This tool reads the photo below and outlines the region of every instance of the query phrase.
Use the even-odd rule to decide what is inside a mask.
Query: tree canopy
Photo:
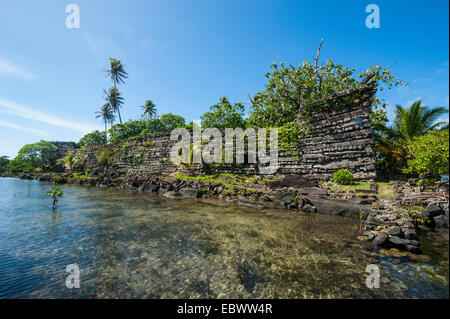
[[[316,60],[315,64],[305,61],[296,67],[282,62],[271,64],[272,71],[265,74],[269,81],[264,90],[257,92],[254,97],[250,97],[251,107],[248,122],[250,126],[259,127],[279,127],[296,120],[300,116],[307,120],[309,113],[347,104],[347,99],[358,99],[357,95],[351,94],[341,100],[339,105],[328,103],[319,104],[315,102],[329,98],[341,91],[354,88],[370,82],[381,91],[385,88],[405,84],[393,76],[390,71],[382,66],[371,66],[364,72],[356,73],[355,69],[348,68],[328,60],[326,64],[319,67]],[[384,107],[384,101],[375,97],[374,106]]]
[[[9,163],[10,161],[8,157],[9,156],[0,156],[0,172],[3,172],[7,170],[8,168]]]
[[[56,160],[56,154],[57,146],[50,142],[41,140],[42,141],[32,144],[28,144],[22,147],[19,151],[17,156],[10,163],[9,168],[13,171],[22,171],[29,172],[34,170],[37,168],[44,169],[50,169],[54,164]]]
[[[83,147],[86,145],[98,145],[105,144],[107,143],[106,132],[101,132],[97,130],[94,131],[83,136],[78,143],[79,147]]]
[[[245,109],[243,103],[237,103],[231,104],[226,97],[222,97],[219,102],[215,104],[210,107],[210,111],[205,113],[201,117],[201,125],[203,129],[208,128],[217,128],[223,130],[226,128],[235,128],[239,127],[244,129],[246,127],[246,123],[244,119],[244,113]]]
[[[416,173],[422,176],[428,176],[449,174],[449,130],[443,130],[439,132],[432,132],[417,138],[410,142],[408,146],[408,153],[410,158],[407,162],[407,168],[403,171],[406,173]]]

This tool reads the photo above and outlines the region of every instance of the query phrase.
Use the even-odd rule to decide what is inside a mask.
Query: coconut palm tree
[[[413,103],[408,109],[404,108],[400,105],[397,105],[394,111],[395,115],[394,121],[392,126],[387,126],[382,129],[380,134],[377,138],[377,143],[376,150],[390,159],[391,162],[401,167],[405,164],[408,153],[407,148],[408,144],[415,138],[426,134],[431,131],[445,129],[447,123],[443,121],[436,122],[439,117],[449,111],[444,107],[427,108],[420,100]]]
[[[107,76],[109,76],[113,83],[114,88],[117,90],[117,84],[121,83],[124,84],[124,79],[128,78],[128,74],[125,70],[123,65],[119,59],[114,58],[110,58],[110,66],[109,68],[105,68],[104,70]],[[120,123],[122,124],[122,122],[119,108],[113,110],[117,111],[119,116]]]
[[[113,110],[110,104],[108,102],[101,107],[100,111],[97,111],[96,114],[97,114],[96,118],[100,118],[101,117],[105,125],[105,129],[106,139],[107,137],[107,123],[111,123],[109,124],[112,125],[115,119],[115,115]]]
[[[108,91],[104,90],[104,97],[108,104],[110,105],[113,112],[117,112],[119,116],[120,121],[121,125],[122,123],[120,116],[120,109],[123,104],[124,100],[117,88],[113,87],[111,87]]]
[[[143,111],[144,111],[143,114],[146,115],[151,119],[156,115],[156,106],[151,100],[147,100],[144,105],[140,106]]]
[[[422,100],[420,100],[413,103],[409,109],[405,109],[400,105],[396,105],[395,113],[394,126],[395,130],[401,139],[407,142],[411,141],[416,137],[424,135],[430,131],[436,130],[441,126],[447,123],[443,121],[437,122],[435,121],[442,115],[449,111],[444,107],[429,108],[422,104]]]

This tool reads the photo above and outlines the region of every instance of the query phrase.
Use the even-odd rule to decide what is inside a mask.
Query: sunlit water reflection
[[[52,212],[50,199],[42,195],[51,188],[51,184],[0,177],[0,298],[412,298],[448,298],[448,233],[425,238],[425,257],[415,260],[388,256],[369,249],[356,239],[359,220],[333,216],[245,208],[227,203],[167,199],[157,195],[69,185],[62,186],[65,193],[56,211]],[[365,287],[366,266],[372,263],[379,264],[381,273],[380,289],[371,290]],[[77,264],[81,271],[81,287],[77,289],[66,289],[66,267],[70,264]]]

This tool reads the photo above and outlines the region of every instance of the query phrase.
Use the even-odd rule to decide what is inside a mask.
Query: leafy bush
[[[343,169],[336,171],[332,176],[332,180],[340,184],[345,185],[349,185],[353,183],[354,179],[354,175],[347,169]]]
[[[416,173],[424,177],[431,177],[434,175],[439,175],[448,174],[449,170],[449,130],[444,130],[439,132],[433,132],[415,139],[408,145],[408,151],[410,159],[407,162],[407,167],[404,171],[404,173]]]
[[[56,185],[52,187],[52,189],[44,194],[46,196],[51,196],[53,200],[52,206],[54,210],[55,208],[56,210],[56,205],[58,201],[62,196],[63,198],[64,193],[61,188],[57,185]]]

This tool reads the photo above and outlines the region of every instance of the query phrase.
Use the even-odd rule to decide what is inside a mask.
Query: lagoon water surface
[[[296,213],[264,209],[245,208],[229,203],[167,199],[154,194],[141,194],[119,190],[63,185],[64,195],[54,212],[51,208],[51,199],[42,195],[53,185],[41,182],[0,177],[0,298],[448,298],[448,233],[430,234],[423,239],[424,255],[418,258],[396,257],[369,249],[357,240],[359,220],[335,216]],[[366,288],[366,267],[370,264],[378,264],[380,271],[380,289]],[[68,289],[65,284],[68,274],[65,267],[70,264],[78,264],[80,271],[80,289]]]

